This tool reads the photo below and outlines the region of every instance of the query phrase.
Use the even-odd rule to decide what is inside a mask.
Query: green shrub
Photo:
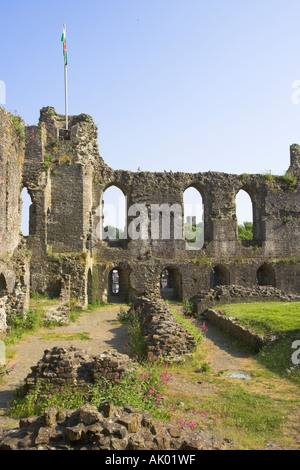
[[[42,322],[40,314],[34,310],[25,310],[13,315],[9,316],[7,320],[7,325],[10,326],[13,331],[18,331],[29,330],[34,331],[41,326]]]
[[[179,323],[193,336],[197,343],[201,343],[205,336],[207,329],[205,325],[205,322],[202,324],[197,320],[190,315],[186,313],[185,312],[184,310],[180,311],[172,310],[172,314]]]
[[[183,302],[182,308],[185,315],[192,316],[193,314],[193,310],[194,310],[192,302],[191,302],[186,299]]]
[[[147,355],[147,344],[142,332],[140,322],[140,318],[142,314],[142,307],[134,308],[132,307],[127,310],[121,308],[117,317],[120,322],[127,325],[128,332],[129,338],[129,355],[135,357],[135,356],[144,357]]]

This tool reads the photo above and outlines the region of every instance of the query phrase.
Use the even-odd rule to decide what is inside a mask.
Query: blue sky
[[[43,106],[54,106],[58,113],[64,113],[64,78],[61,36],[63,22],[66,21],[67,30],[69,114],[89,113],[98,126],[100,154],[108,165],[115,169],[161,171],[165,170],[194,172],[217,171],[240,174],[270,171],[274,174],[283,174],[289,166],[289,145],[300,142],[300,104],[293,103],[293,83],[300,79],[300,0],[67,0],[61,1],[13,0],[0,0],[0,79],[6,84],[6,102],[3,106],[9,111],[17,110],[27,124],[36,124]]]

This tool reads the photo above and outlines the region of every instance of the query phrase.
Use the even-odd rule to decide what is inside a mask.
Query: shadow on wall
[[[5,278],[3,274],[0,274],[0,297],[5,297],[3,296],[7,295],[7,287]]]
[[[274,271],[273,267],[266,263],[265,263],[258,269],[257,274],[257,281],[258,285],[263,286],[271,286],[276,287],[275,271]]]
[[[222,265],[216,265],[211,272],[210,285],[211,288],[215,288],[216,286],[225,285],[230,285],[230,274],[228,268]]]

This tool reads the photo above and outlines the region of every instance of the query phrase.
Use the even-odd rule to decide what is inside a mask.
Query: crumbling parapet
[[[292,144],[290,147],[290,166],[287,171],[287,173],[292,174],[296,176],[300,176],[300,146],[297,144]]]

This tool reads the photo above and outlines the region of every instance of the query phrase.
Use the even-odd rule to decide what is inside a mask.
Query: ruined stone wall
[[[201,250],[186,250],[184,240],[141,240],[122,242],[119,246],[95,240],[93,248],[93,271],[97,278],[95,298],[103,293],[108,284],[108,275],[111,269],[118,266],[127,272],[129,279],[129,300],[145,292],[160,294],[159,287],[160,274],[167,267],[178,270],[181,281],[181,286],[178,300],[189,298],[202,289],[207,290],[213,286],[212,274],[215,266],[222,265],[228,270],[229,283],[239,284],[244,286],[257,284],[257,273],[260,267],[266,263],[274,273],[273,285],[283,290],[298,293],[300,288],[299,245],[299,216],[300,212],[299,183],[297,178],[267,175],[231,175],[211,172],[203,174],[130,172],[122,171],[113,171],[105,168],[94,186],[95,200],[99,201],[103,192],[111,183],[122,189],[127,198],[128,207],[135,203],[156,204],[182,204],[184,190],[192,185],[201,193],[204,204],[205,243]],[[254,236],[252,242],[244,243],[238,240],[235,201],[236,194],[241,189],[247,191],[252,200],[253,208]],[[98,221],[96,216],[94,222],[94,232]],[[102,278],[102,285],[97,281]]]
[[[86,270],[86,260],[89,255],[87,248],[91,230],[90,224],[92,201],[92,169],[95,164],[95,159],[101,161],[98,151],[97,136],[95,125],[90,117],[85,114],[69,118],[70,134],[66,136],[64,132],[64,117],[56,114],[54,108],[48,107],[41,110],[38,126],[32,126],[35,137],[26,147],[23,182],[32,198],[32,212],[34,216],[30,222],[31,230],[27,239],[27,245],[32,253],[32,266],[31,277],[33,290],[44,292],[51,296],[59,297],[60,291],[60,285],[64,274],[71,274],[70,296],[76,298],[80,306],[85,306],[87,299]]]
[[[300,301],[300,294],[286,293],[272,286],[253,286],[247,287],[232,285],[228,286],[218,286],[208,291],[203,291],[192,297],[191,302],[194,307],[194,312],[199,315],[203,314],[208,309],[210,309],[222,304],[259,302],[287,302]]]
[[[16,116],[12,119],[12,115],[0,107],[0,331],[6,329],[6,321],[8,313],[28,308],[29,304],[29,254],[20,231],[22,212],[22,203],[21,199],[22,179],[24,156],[24,140],[25,126],[22,120]]]
[[[262,175],[238,175],[213,172],[202,173],[164,172],[155,173],[139,171],[113,170],[105,164],[99,154],[96,128],[91,117],[84,114],[69,117],[69,133],[64,132],[64,116],[57,115],[54,108],[42,108],[38,126],[33,126],[36,139],[26,148],[24,182],[33,198],[33,213],[32,230],[27,242],[32,252],[32,284],[34,289],[44,291],[51,290],[51,282],[59,285],[59,278],[66,269],[71,276],[71,291],[83,306],[90,300],[104,300],[111,299],[110,291],[112,270],[117,269],[120,279],[120,293],[112,299],[118,301],[130,301],[139,295],[161,296],[177,300],[190,298],[203,290],[208,290],[217,283],[237,284],[242,286],[271,284],[285,291],[298,293],[300,289],[300,220],[299,176],[300,156],[299,146],[292,145],[290,151],[290,166],[285,176]],[[204,206],[204,246],[198,250],[186,250],[185,239],[153,239],[149,222],[147,239],[109,241],[100,239],[101,221],[100,207],[105,190],[113,185],[121,189],[127,200],[127,209],[136,204],[142,204],[149,210],[146,216],[149,221],[151,205],[178,204],[184,212],[183,199],[184,191],[190,187],[196,188],[201,195]],[[251,198],[253,209],[253,240],[249,242],[238,241],[236,210],[236,195],[242,188]],[[175,287],[169,291],[160,292],[160,275],[167,268],[171,269]],[[130,213],[127,218],[127,227],[135,219]],[[171,213],[171,225],[178,223]],[[72,257],[72,262],[66,263],[67,256]]]
[[[219,327],[223,331],[240,341],[241,341],[252,349],[257,352],[264,347],[274,341],[278,340],[278,337],[275,335],[260,335],[254,332],[249,329],[239,325],[235,318],[229,318],[225,317],[222,311],[207,309],[204,315],[205,319],[207,319],[213,324]]]
[[[192,356],[196,349],[196,341],[193,335],[188,332],[175,318],[168,307],[162,299],[150,299],[143,297],[135,300],[134,306],[136,308],[140,307],[142,312],[140,318],[141,330],[146,342],[147,350],[147,354],[151,357],[159,357],[161,354],[168,361],[177,363],[181,363],[187,358]]]
[[[233,445],[228,444],[231,439],[218,437],[210,431],[198,430],[191,430],[188,426],[183,427],[170,422],[166,423],[154,418],[151,414],[129,406],[115,407],[112,402],[104,401],[98,407],[87,403],[77,410],[57,409],[53,407],[46,408],[42,416],[25,418],[21,419],[19,423],[19,428],[0,432],[0,450],[93,450],[116,451],[158,451],[165,450],[180,451],[221,450],[232,449]],[[123,458],[118,455],[117,459]]]

